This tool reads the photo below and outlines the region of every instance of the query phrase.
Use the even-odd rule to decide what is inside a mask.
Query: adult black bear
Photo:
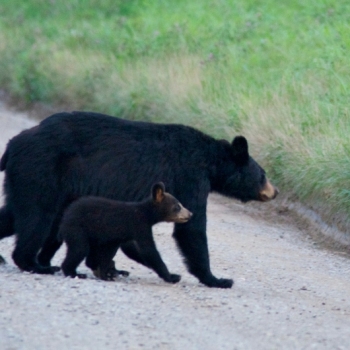
[[[53,273],[56,269],[50,266],[51,259],[61,244],[57,239],[58,226],[65,208],[74,200],[85,195],[101,196],[122,201],[140,201],[148,196],[147,189],[155,182],[162,181],[170,192],[194,215],[186,224],[175,224],[174,237],[184,257],[188,270],[207,286],[213,287],[230,288],[234,282],[230,279],[219,279],[211,274],[206,233],[206,215],[207,197],[211,190],[246,202],[250,200],[266,201],[275,198],[278,192],[266,178],[265,172],[249,154],[247,140],[241,136],[236,137],[231,144],[224,140],[217,140],[189,126],[131,121],[89,112],[57,113],[42,121],[39,125],[23,132],[10,140],[0,163],[0,169],[5,171],[5,204],[0,213],[0,238],[17,233],[17,241],[13,256],[14,261],[21,269],[38,273]],[[131,258],[142,263],[135,245],[127,243],[121,246],[124,253]]]
[[[76,269],[81,262],[86,258],[86,265],[93,270],[95,275],[104,280],[113,280],[115,276],[110,274],[110,263],[121,243],[133,241],[137,246],[139,254],[145,265],[154,270],[161,278],[170,283],[177,283],[180,279],[180,275],[170,274],[157,249],[152,234],[152,226],[161,221],[183,223],[191,219],[192,213],[182,206],[177,199],[165,191],[164,183],[160,183],[153,185],[150,198],[140,202],[121,202],[99,197],[90,196],[82,197],[72,203],[65,212],[57,236],[66,242],[68,248],[66,257],[62,265],[62,270],[66,276],[86,278],[86,274],[77,274]]]

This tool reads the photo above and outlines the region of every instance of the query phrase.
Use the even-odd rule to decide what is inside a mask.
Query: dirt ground
[[[98,281],[83,264],[80,268],[80,272],[86,272],[89,278],[85,280],[64,278],[61,272],[52,277],[20,272],[11,259],[14,241],[11,237],[0,241],[0,253],[8,262],[0,267],[0,350],[27,349],[201,349],[349,349],[350,335],[350,261],[346,252],[341,253],[324,249],[307,234],[300,224],[294,224],[287,211],[282,213],[270,204],[261,204],[263,210],[257,209],[257,205],[243,205],[235,201],[214,194],[210,197],[208,211],[208,234],[212,271],[216,276],[233,278],[235,282],[233,288],[228,290],[212,289],[203,286],[187,272],[171,236],[172,224],[160,224],[155,227],[155,238],[159,249],[170,271],[182,274],[182,280],[176,285],[166,284],[151,271],[126,258],[121,252],[116,256],[117,267],[132,272],[128,278],[121,277],[117,282]],[[0,151],[1,155],[9,138],[21,130],[34,124],[25,114],[15,113],[2,104],[0,108]],[[65,252],[64,246],[55,257],[54,264],[60,265]]]

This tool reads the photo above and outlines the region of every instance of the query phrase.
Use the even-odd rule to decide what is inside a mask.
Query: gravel
[[[131,271],[129,278],[121,277],[115,282],[100,281],[82,264],[78,270],[88,274],[87,280],[65,278],[60,272],[53,276],[38,275],[22,272],[15,266],[11,258],[14,242],[13,237],[0,240],[0,253],[8,263],[0,266],[0,350],[25,349],[200,349],[348,349],[350,329],[350,271],[348,253],[339,253],[320,248],[299,225],[294,225],[287,212],[279,215],[271,204],[247,205],[214,194],[209,197],[208,218],[208,242],[210,251],[212,271],[218,277],[235,278],[234,288],[228,290],[212,289],[205,287],[186,271],[180,255],[171,236],[172,224],[158,224],[154,231],[158,248],[170,271],[183,275],[180,283],[173,285],[165,283],[150,270],[126,258],[120,251],[116,256],[117,268]],[[10,110],[0,103],[0,150],[1,154],[10,137],[35,123],[25,115]],[[65,253],[65,246],[55,256],[53,264],[60,265]]]

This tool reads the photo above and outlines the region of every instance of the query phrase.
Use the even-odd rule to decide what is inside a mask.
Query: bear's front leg
[[[189,222],[184,224],[175,224],[174,237],[180,250],[184,256],[188,271],[199,279],[200,282],[209,287],[220,288],[231,288],[233,284],[233,279],[216,278],[212,273],[210,269],[210,265],[209,256],[206,233],[206,215],[204,210],[201,214],[196,213]]]

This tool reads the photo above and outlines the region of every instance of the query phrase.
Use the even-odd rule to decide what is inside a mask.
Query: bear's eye
[[[176,204],[174,207],[174,211],[176,212],[180,212],[181,210],[181,208],[179,204]]]
[[[265,178],[265,174],[262,174],[260,179],[260,183],[263,185],[264,185],[266,177]]]

